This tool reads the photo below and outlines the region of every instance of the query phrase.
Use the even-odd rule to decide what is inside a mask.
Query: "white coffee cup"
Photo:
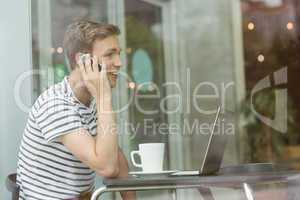
[[[131,155],[131,159],[134,166],[141,168],[142,168],[143,172],[159,172],[163,171],[163,164],[164,156],[165,144],[163,143],[146,143],[142,144],[139,144],[139,150],[137,151],[132,151],[130,155]],[[139,155],[141,160],[141,163],[137,163],[135,159],[134,155]]]

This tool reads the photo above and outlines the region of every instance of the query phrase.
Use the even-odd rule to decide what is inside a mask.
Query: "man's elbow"
[[[118,166],[112,166],[108,167],[104,169],[100,169],[95,172],[99,173],[97,174],[105,178],[113,178],[118,177],[120,170]]]

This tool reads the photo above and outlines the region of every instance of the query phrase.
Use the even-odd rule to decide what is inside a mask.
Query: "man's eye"
[[[109,53],[105,55],[107,57],[111,57],[113,54],[114,53]]]

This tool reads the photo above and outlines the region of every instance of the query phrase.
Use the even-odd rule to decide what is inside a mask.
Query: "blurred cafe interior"
[[[246,163],[275,163],[287,165],[293,169],[300,170],[300,94],[298,85],[300,78],[300,2],[296,0],[185,0],[31,0],[25,1],[11,0],[1,2],[0,20],[1,114],[0,126],[1,190],[2,199],[8,199],[9,194],[4,185],[6,176],[16,170],[17,154],[28,111],[40,93],[69,74],[68,64],[62,44],[64,33],[68,24],[77,19],[84,19],[115,24],[121,28],[120,42],[122,49],[123,73],[127,75],[120,78],[113,94],[119,129],[119,143],[126,156],[130,159],[130,152],[138,148],[138,144],[150,142],[162,142],[166,144],[165,169],[198,170],[208,140],[207,127],[201,124],[211,124],[215,116],[215,110],[219,104],[222,109],[234,112],[234,124],[230,127],[219,125],[220,132],[228,132],[228,139],[222,162],[222,166]],[[240,199],[222,190],[224,195],[222,199]],[[146,191],[143,198],[149,197],[155,195]],[[110,193],[109,198],[119,198]],[[132,171],[136,169],[129,161]]]

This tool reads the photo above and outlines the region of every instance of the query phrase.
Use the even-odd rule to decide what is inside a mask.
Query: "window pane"
[[[242,2],[241,7],[243,18],[242,26],[244,38],[244,50],[245,66],[246,88],[247,97],[244,103],[244,113],[246,113],[245,134],[245,147],[244,161],[251,162],[277,162],[291,165],[299,170],[299,146],[300,140],[299,119],[299,105],[298,76],[300,72],[299,63],[299,2],[291,0],[271,0],[273,1],[251,2]],[[266,78],[266,87],[258,91],[254,92],[258,85],[262,85],[261,80]],[[253,109],[258,112],[257,116],[253,111],[249,111],[250,99],[253,92]],[[263,121],[262,116],[267,117]],[[269,125],[267,119],[271,119]]]

